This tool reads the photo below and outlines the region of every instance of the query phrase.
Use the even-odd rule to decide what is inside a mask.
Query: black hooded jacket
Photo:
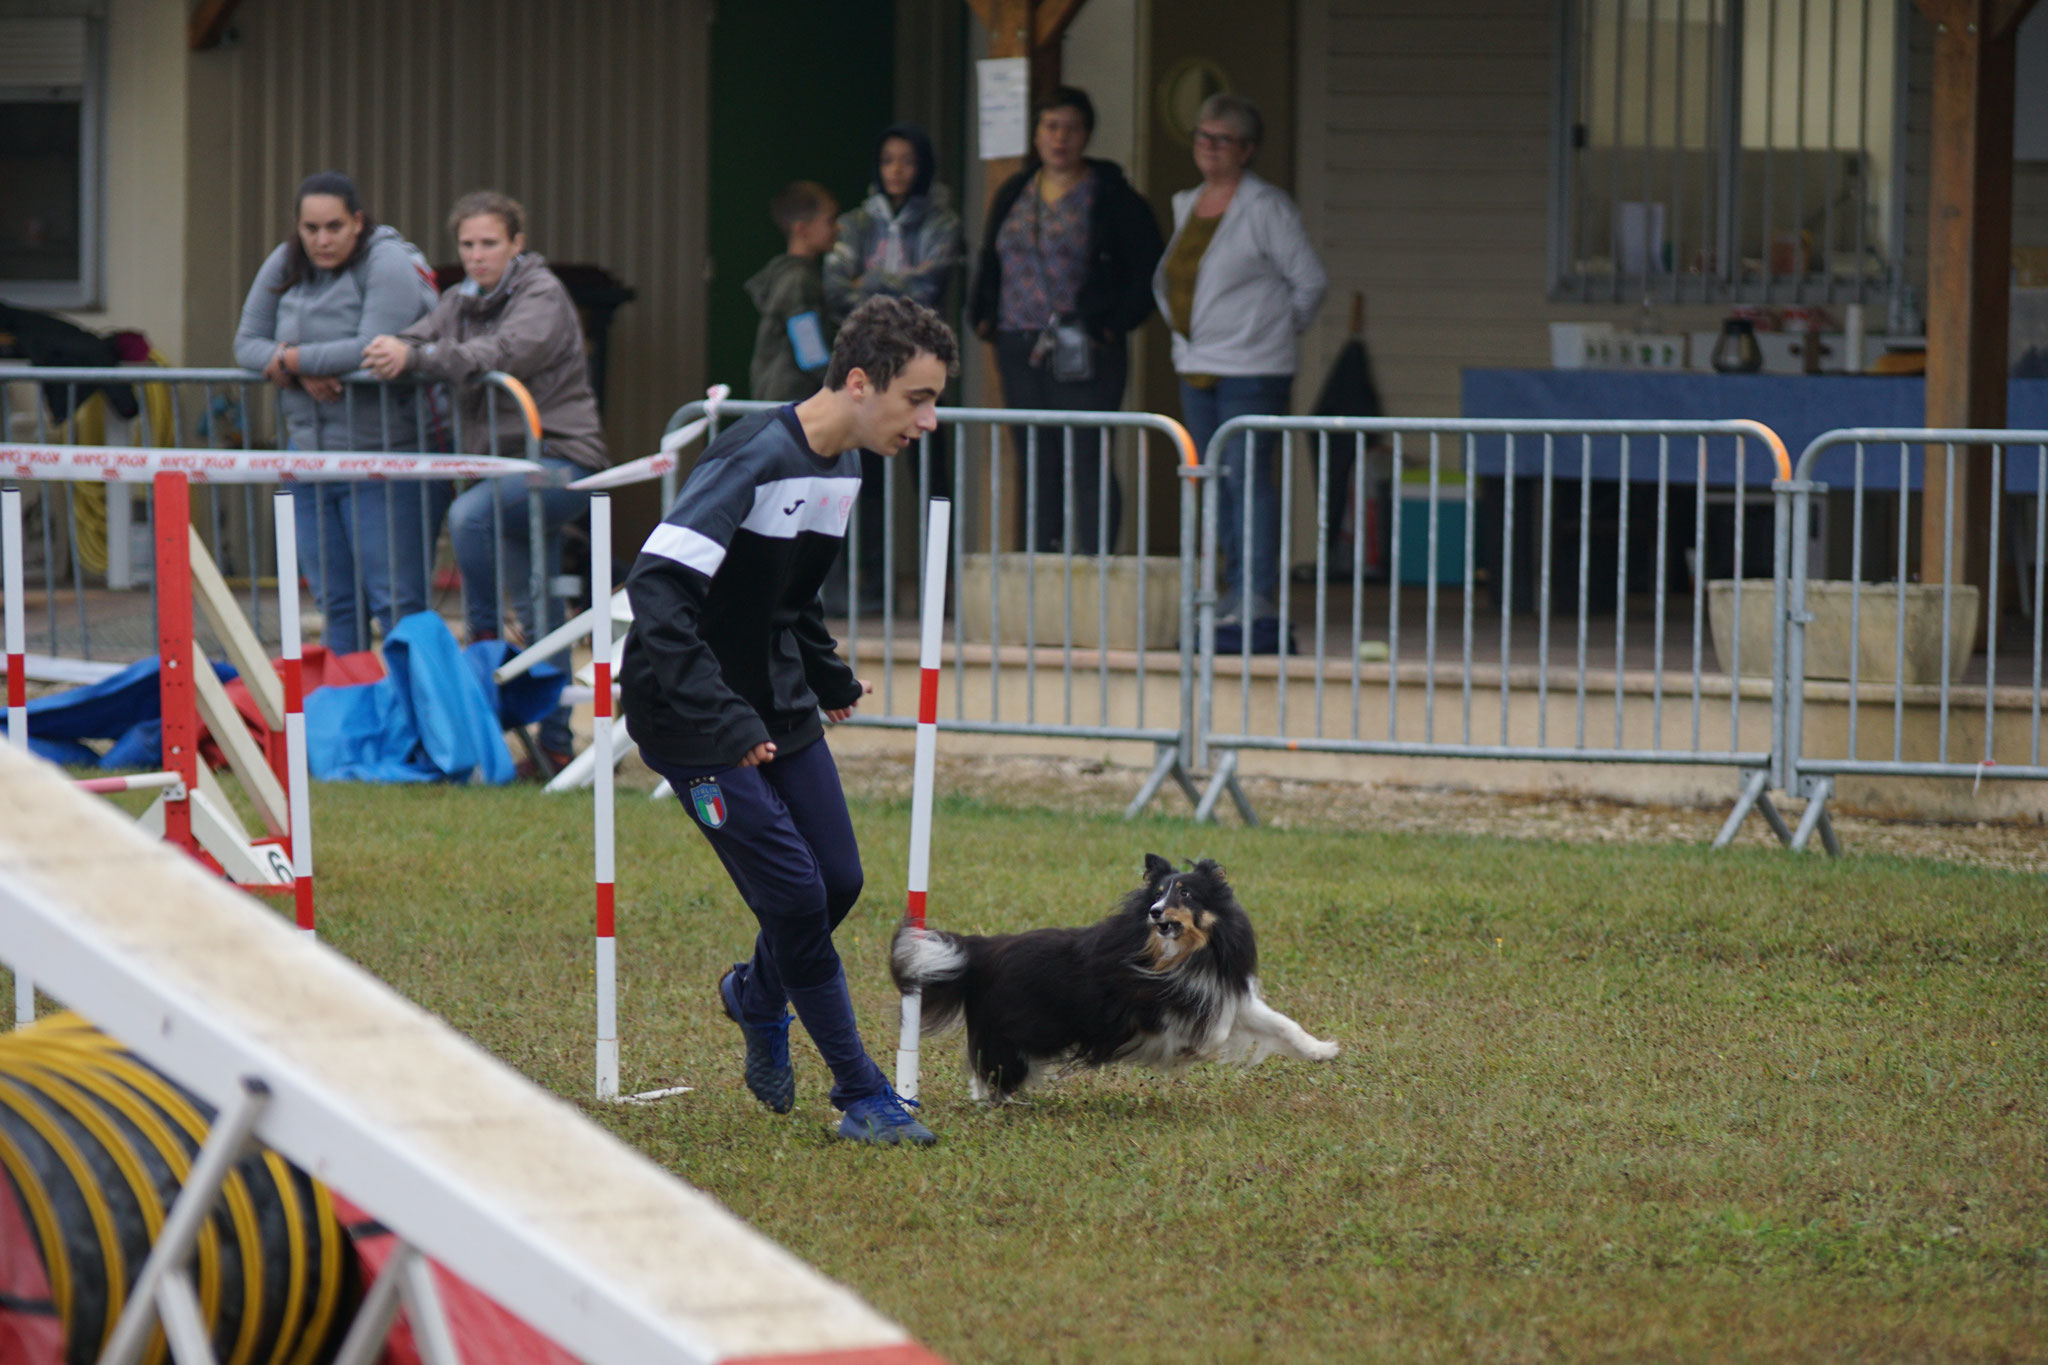
[[[1098,181],[1090,219],[1090,263],[1077,299],[1077,312],[1084,327],[1100,341],[1123,335],[1140,326],[1155,310],[1150,281],[1165,246],[1151,207],[1115,163],[1089,158],[1086,162]],[[1001,262],[995,245],[1003,223],[1036,174],[1035,164],[1004,182],[991,203],[969,303],[969,320],[979,333],[996,325],[1001,291]]]

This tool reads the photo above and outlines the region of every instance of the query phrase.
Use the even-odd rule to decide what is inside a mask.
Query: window
[[[0,18],[0,187],[0,296],[17,305],[51,308],[86,308],[99,304],[101,277],[101,136],[104,90],[98,49],[100,26],[82,17]]]
[[[1883,295],[1903,279],[1901,89],[1902,0],[1561,0],[1559,109],[1554,170],[1552,292],[1554,297],[1602,300],[1806,302],[1859,301]]]

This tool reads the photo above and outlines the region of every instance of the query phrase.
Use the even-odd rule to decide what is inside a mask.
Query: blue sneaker
[[[848,1104],[837,1130],[839,1136],[853,1141],[889,1145],[904,1143],[925,1146],[936,1144],[936,1135],[909,1111],[918,1107],[918,1101],[904,1099],[892,1089],[886,1088],[878,1094],[853,1101]]]
[[[719,995],[725,1012],[742,1030],[747,1046],[743,1073],[746,1085],[755,1098],[774,1113],[787,1113],[793,1108],[795,1093],[794,1073],[789,1051],[788,1034],[790,1018],[787,1012],[777,1024],[765,1026],[749,1026],[741,1020],[737,1003],[738,975],[746,964],[736,964],[722,975],[718,984]]]

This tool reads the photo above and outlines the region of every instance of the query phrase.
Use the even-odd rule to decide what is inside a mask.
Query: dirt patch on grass
[[[1473,835],[1580,843],[1712,841],[1728,809],[1642,806],[1575,797],[1549,798],[1386,785],[1327,783],[1248,777],[1242,783],[1262,822],[1281,828],[1352,828],[1393,832]],[[938,791],[995,803],[1099,814],[1120,812],[1135,793],[1143,775],[1099,762],[1067,758],[956,755],[939,757]],[[1945,823],[1894,821],[1835,815],[1835,825],[1847,855],[1889,854],[2034,873],[2048,872],[2048,829],[2039,824],[2011,822]],[[835,754],[849,792],[880,798],[908,798],[911,784],[910,755]],[[1776,846],[1759,816],[1751,816],[1738,843]],[[1178,791],[1168,790],[1153,809],[1179,815],[1189,808]],[[1800,804],[1791,802],[1786,818],[1797,821]],[[1220,818],[1237,819],[1227,803]]]

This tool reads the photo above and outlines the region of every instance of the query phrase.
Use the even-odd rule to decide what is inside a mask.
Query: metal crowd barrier
[[[1148,413],[939,408],[940,430],[882,465],[879,526],[872,507],[857,504],[847,530],[844,585],[828,585],[849,660],[880,671],[875,697],[846,724],[914,729],[917,710],[915,612],[900,588],[916,555],[901,552],[905,533],[922,543],[927,500],[949,490],[956,500],[949,580],[954,605],[948,630],[952,696],[942,699],[939,729],[988,735],[1150,743],[1156,760],[1126,813],[1143,810],[1170,778],[1193,800],[1193,716],[1196,483],[1204,473],[1186,429],[1170,418]],[[1177,579],[1166,589],[1112,550],[1119,534],[1109,515],[1117,432],[1133,432],[1133,484],[1122,501],[1140,551],[1155,540],[1151,501],[1157,458],[1162,451],[1179,483],[1180,524],[1157,538],[1175,544]],[[696,401],[675,411],[669,431],[708,415],[707,441],[724,421],[780,406],[763,402]],[[1146,631],[1169,605],[1180,612],[1170,640],[1148,647]],[[916,490],[916,524],[901,524],[898,489]],[[1091,471],[1096,512],[1090,526],[1076,508]],[[1057,479],[1057,520],[1045,526],[1040,509],[1055,502],[1045,478]],[[888,570],[879,586],[861,581],[876,559]],[[674,499],[679,470],[663,473],[665,505]],[[1006,449],[1005,427],[1012,429],[1021,460]],[[1171,683],[1171,697],[1149,695],[1163,678]],[[878,536],[881,554],[863,554],[867,538]],[[1118,621],[1131,626],[1129,642],[1115,638]]]
[[[57,680],[88,680],[155,649],[154,592],[148,550],[136,551],[131,535],[155,517],[146,482],[139,516],[128,486],[87,471],[67,478],[46,478],[52,451],[99,447],[137,459],[165,451],[255,453],[285,444],[278,391],[261,374],[236,368],[146,367],[68,368],[0,364],[0,472],[26,488],[30,610],[39,609],[30,641],[44,656],[33,665]],[[432,606],[437,552],[452,484],[373,481],[345,483],[345,525],[357,528],[348,545],[333,543],[328,515],[314,516],[315,533],[303,539],[302,562],[318,584],[343,579],[354,606],[357,648],[368,648],[373,606],[385,626],[400,601]],[[259,497],[254,482],[208,484],[201,476],[193,500],[195,526],[229,582],[247,590],[247,612],[260,637],[273,638],[276,622],[266,620],[264,590],[274,579],[270,498]],[[343,380],[343,425],[352,434],[361,406],[374,403],[380,436],[375,445],[346,451],[368,457],[462,450],[462,407],[446,385],[355,378]],[[529,394],[510,375],[485,375],[490,455],[538,458],[541,428]],[[529,623],[550,615],[545,599],[565,586],[546,582],[539,491],[528,496],[530,581],[517,587],[505,579],[502,509],[494,505],[498,617],[524,606]],[[373,496],[383,505],[384,603],[373,603],[362,556],[349,551],[374,518],[360,514],[363,502]],[[527,434],[519,449],[501,449],[496,417],[500,401],[519,405]],[[136,416],[123,420],[111,409],[114,390],[134,394]],[[307,482],[294,496],[324,499],[323,485]],[[417,536],[418,563],[399,549]]]
[[[2003,781],[2048,779],[2042,755],[2043,577],[2048,561],[2048,430],[1869,428],[1826,432],[1807,447],[1780,496],[1792,526],[1785,673],[1789,699],[1778,787],[1809,802],[1799,827],[1785,842],[1802,849],[1817,829],[1831,854],[1840,850],[1826,810],[1840,779],[1934,778]],[[1850,532],[1845,576],[1822,587],[1806,543],[1817,505],[1841,516],[1838,494],[1847,491]],[[1970,491],[1957,474],[1974,460],[1988,462],[1988,496],[1981,540],[1958,536],[1958,508]],[[2000,675],[2008,572],[2032,634],[2020,644],[2027,671]],[[1922,539],[1939,536],[1939,581],[1909,584]],[[1937,447],[1943,496],[1939,518],[1925,516],[1924,477]],[[1990,556],[1983,590],[1964,584],[1962,556],[1974,550]],[[2000,710],[2025,718],[2024,736],[2000,730]],[[1814,712],[1825,701],[1840,711],[1823,732]],[[1984,645],[1981,673],[1973,662],[1980,621]],[[1923,623],[1932,614],[1939,634],[1930,640]],[[1840,624],[1842,598],[1847,600],[1846,638]],[[1835,600],[1823,619],[1822,598]]]
[[[1749,498],[1791,472],[1782,441],[1758,422],[1554,421],[1245,417],[1226,422],[1211,441],[1205,465],[1220,469],[1232,442],[1244,442],[1248,465],[1278,483],[1277,619],[1292,621],[1298,589],[1293,582],[1297,440],[1307,444],[1316,529],[1307,648],[1286,628],[1255,645],[1256,621],[1240,620],[1235,651],[1217,648],[1219,594],[1241,602],[1253,595],[1248,555],[1237,585],[1218,581],[1223,480],[1211,478],[1203,496],[1197,766],[1212,768],[1196,817],[1208,820],[1226,793],[1249,823],[1257,818],[1237,779],[1241,752],[1251,750],[1410,757],[1713,766],[1740,770],[1743,795],[1722,834],[1724,843],[1766,790],[1781,724],[1773,695],[1746,700],[1744,684],[1739,631],[1723,679],[1706,656],[1709,527],[1732,496],[1732,557],[1737,570],[1755,542]],[[1365,535],[1354,533],[1348,563],[1333,562],[1332,514],[1348,494],[1362,524],[1368,502],[1368,456],[1390,465],[1392,514],[1385,532],[1386,586],[1368,580]],[[1631,565],[1630,519],[1655,518],[1654,560]],[[1475,476],[1502,473],[1498,510],[1481,526]],[[1769,549],[1782,591],[1785,521],[1774,514]],[[1256,543],[1252,500],[1241,501],[1240,546]],[[1691,590],[1672,592],[1688,542]],[[1251,460],[1261,436],[1277,437],[1278,455]],[[1216,694],[1225,671],[1236,676],[1235,706]],[[1734,571],[1735,612],[1740,616],[1744,575]],[[1534,593],[1533,627],[1517,597]]]

